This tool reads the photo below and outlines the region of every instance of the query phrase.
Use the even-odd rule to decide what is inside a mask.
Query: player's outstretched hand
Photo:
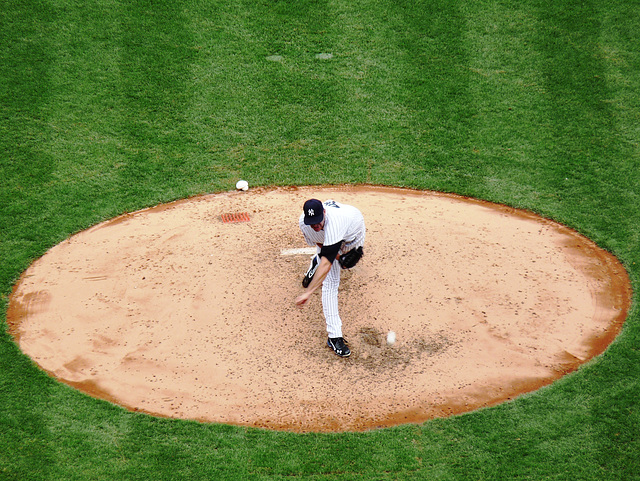
[[[297,306],[301,308],[305,305],[308,300],[310,296],[310,294],[306,292],[296,298],[295,302]]]

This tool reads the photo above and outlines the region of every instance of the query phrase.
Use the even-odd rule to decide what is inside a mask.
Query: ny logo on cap
[[[308,216],[311,217],[315,215],[315,213],[314,209],[308,209]]]

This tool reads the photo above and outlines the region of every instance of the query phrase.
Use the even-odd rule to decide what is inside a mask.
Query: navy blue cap
[[[316,199],[310,199],[305,202],[303,210],[304,210],[304,221],[305,225],[311,225],[318,224],[322,222],[324,218],[324,207],[321,201]]]

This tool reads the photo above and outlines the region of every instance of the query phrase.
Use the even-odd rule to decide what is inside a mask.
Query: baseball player
[[[341,320],[338,310],[338,289],[340,282],[341,269],[347,269],[355,266],[362,256],[366,230],[363,215],[357,208],[331,200],[323,202],[316,199],[309,199],[304,203],[303,212],[299,219],[299,225],[304,238],[308,245],[317,247],[317,251],[302,281],[306,291],[295,299],[296,305],[303,307],[315,291],[322,286],[322,303],[328,334],[327,344],[338,356],[348,357],[351,353],[343,337]]]

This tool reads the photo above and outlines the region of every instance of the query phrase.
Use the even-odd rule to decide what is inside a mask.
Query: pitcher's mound
[[[627,314],[631,293],[626,272],[616,259],[570,229],[522,211],[451,195],[399,189],[362,186],[358,187],[263,189],[203,196],[124,215],[80,233],[51,249],[27,270],[14,290],[9,307],[10,328],[22,350],[53,376],[85,392],[133,409],[163,416],[299,431],[335,431],[358,430],[426,420],[492,405],[547,384],[603,351],[619,330]],[[309,259],[297,223],[305,199],[312,197],[355,205],[363,212],[368,227],[364,258],[353,270],[343,272],[340,295],[343,330],[353,352],[349,359],[338,358],[326,345],[326,335],[319,294],[303,310],[294,306]],[[398,340],[389,346],[385,338],[392,329]]]

